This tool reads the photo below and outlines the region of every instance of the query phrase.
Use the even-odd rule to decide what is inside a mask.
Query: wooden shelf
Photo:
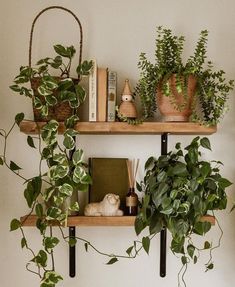
[[[135,221],[135,216],[119,216],[102,217],[98,217],[78,216],[69,216],[68,219],[67,226],[78,226],[82,227],[87,226],[133,226]],[[32,215],[28,217],[27,216],[21,217],[21,222],[22,222],[24,226],[35,226],[36,224],[37,217],[36,215]]]
[[[216,126],[208,127],[195,123],[189,122],[145,122],[139,125],[130,125],[126,123],[120,122],[78,122],[75,128],[79,133],[84,134],[108,134],[112,135],[119,134],[164,134],[162,133],[193,135],[209,135],[214,133],[218,130]],[[38,129],[42,128],[45,122],[21,121],[20,128],[21,132],[28,134],[34,134],[38,133]],[[59,133],[63,133],[65,129],[64,123],[60,123],[59,128]]]
[[[108,217],[98,217],[76,216],[70,216],[68,219],[67,226],[74,226],[87,227],[91,226],[95,227],[96,226],[111,226],[115,227],[116,226],[134,226],[135,218],[135,216],[130,216]],[[23,226],[31,226],[31,227],[36,225],[37,216],[36,215],[32,215],[27,217],[28,216],[21,217],[21,221],[23,224]],[[201,221],[207,221],[211,223],[213,225],[215,225],[215,217],[210,215],[207,215],[202,217]]]

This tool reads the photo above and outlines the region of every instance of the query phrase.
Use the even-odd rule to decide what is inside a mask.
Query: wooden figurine
[[[126,79],[122,95],[122,101],[119,107],[119,112],[121,115],[121,116],[133,119],[137,118],[137,111],[135,106],[130,88],[129,81],[130,80]]]

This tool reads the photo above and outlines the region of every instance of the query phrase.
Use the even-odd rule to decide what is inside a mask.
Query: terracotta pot
[[[178,93],[176,87],[176,76],[175,74],[170,77],[168,81],[170,86],[171,94],[170,96],[165,96],[162,90],[162,83],[158,86],[157,91],[157,102],[159,110],[163,117],[163,121],[187,121],[192,113],[192,107],[193,99],[195,94],[197,81],[193,75],[189,75],[187,81],[187,95],[186,99],[184,93]],[[184,108],[178,108],[182,106]]]

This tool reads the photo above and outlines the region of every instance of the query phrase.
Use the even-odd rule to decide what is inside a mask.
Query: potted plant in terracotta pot
[[[143,109],[144,118],[152,117],[154,112],[158,108],[165,121],[186,121],[190,118],[193,121],[198,121],[207,125],[213,125],[217,124],[226,111],[226,103],[229,93],[233,89],[234,85],[232,80],[226,81],[224,71],[213,71],[213,66],[211,62],[206,62],[208,30],[201,31],[194,53],[188,59],[185,64],[182,59],[183,47],[185,39],[183,36],[175,36],[170,29],[164,29],[158,26],[155,50],[155,62],[153,63],[148,60],[145,53],[141,53],[138,65],[141,71],[141,75],[134,94],[140,97]]]

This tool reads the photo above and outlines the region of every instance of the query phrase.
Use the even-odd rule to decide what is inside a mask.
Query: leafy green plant
[[[45,117],[48,116],[49,108],[55,106],[59,103],[68,102],[72,109],[77,109],[84,101],[86,93],[84,89],[80,84],[80,80],[82,76],[87,76],[92,66],[92,61],[85,61],[77,66],[76,70],[77,74],[77,79],[72,79],[70,76],[72,61],[76,53],[74,46],[66,47],[58,44],[53,47],[57,55],[53,58],[47,57],[38,61],[36,67],[24,66],[20,67],[20,73],[15,77],[14,84],[10,88],[21,95],[32,98],[34,107],[41,112],[41,115]],[[27,85],[35,79],[38,79],[39,83],[35,91]]]
[[[143,114],[145,118],[151,117],[157,108],[156,97],[157,87],[162,85],[163,94],[170,98],[176,109],[180,110],[185,107],[178,104],[172,95],[172,89],[168,80],[174,73],[176,76],[176,88],[178,93],[183,93],[186,100],[187,96],[187,83],[189,75],[194,75],[197,81],[196,96],[194,104],[194,110],[191,119],[202,123],[206,125],[214,125],[218,123],[223,116],[227,109],[226,103],[228,98],[229,92],[234,88],[234,80],[226,81],[224,70],[213,71],[213,65],[211,61],[206,62],[207,56],[206,57],[207,50],[208,30],[201,31],[194,53],[188,59],[185,64],[182,59],[183,47],[185,40],[184,36],[175,36],[170,29],[165,29],[160,26],[157,29],[157,33],[155,49],[155,63],[148,60],[145,53],[140,54],[138,66],[141,72],[140,77],[135,90],[135,95],[140,97],[143,109]]]
[[[83,159],[83,153],[82,149],[75,149],[75,137],[78,133],[72,127],[77,120],[74,115],[65,122],[66,128],[63,134],[62,145],[58,137],[58,130],[59,124],[56,120],[51,120],[43,126],[41,131],[35,137],[27,136],[26,144],[39,153],[40,157],[38,165],[38,173],[31,178],[27,178],[23,173],[23,168],[13,161],[8,159],[7,146],[10,135],[16,125],[19,125],[24,118],[24,113],[16,114],[14,123],[9,131],[1,130],[1,135],[4,140],[4,146],[3,153],[0,157],[0,163],[6,167],[23,180],[24,197],[29,208],[29,212],[22,220],[15,218],[11,221],[10,228],[11,231],[20,230],[22,235],[21,243],[21,247],[27,249],[32,256],[26,266],[27,270],[38,275],[41,281],[40,286],[42,287],[53,286],[63,278],[55,271],[54,249],[56,249],[60,241],[58,237],[54,236],[53,229],[51,222],[56,222],[60,229],[65,240],[71,245],[76,244],[76,239],[64,236],[61,226],[66,226],[68,217],[75,212],[79,211],[79,205],[77,201],[70,200],[78,190],[86,191],[91,182],[91,178],[87,171],[87,166]],[[31,214],[36,214],[36,226],[42,238],[42,247],[39,251],[34,251],[31,246],[30,240],[26,235],[24,231],[24,223]],[[73,156],[69,155],[73,149]]]
[[[15,120],[9,131],[0,130],[0,134],[4,141],[3,150],[0,156],[0,164],[5,166],[23,180],[24,197],[29,208],[29,213],[22,219],[15,218],[11,221],[10,228],[11,231],[20,230],[22,235],[21,243],[21,247],[28,250],[32,257],[26,265],[26,269],[40,277],[40,287],[55,286],[62,278],[56,271],[54,256],[54,249],[56,249],[60,241],[54,234],[51,222],[56,223],[61,232],[63,239],[70,245],[76,244],[76,238],[71,238],[65,235],[62,227],[67,225],[68,216],[79,211],[79,203],[75,200],[77,191],[87,191],[88,186],[92,181],[87,169],[87,165],[83,160],[83,150],[76,146],[76,137],[78,133],[74,128],[79,119],[77,115],[77,110],[84,101],[86,96],[84,88],[81,86],[80,81],[83,76],[87,76],[92,66],[92,62],[85,61],[76,68],[78,78],[76,82],[70,78],[70,72],[72,60],[76,52],[73,46],[67,47],[57,45],[53,48],[58,55],[53,59],[48,57],[39,61],[36,68],[26,67],[20,67],[20,73],[15,79],[11,89],[23,95],[33,99],[34,105],[43,116],[47,116],[49,107],[53,107],[59,102],[67,101],[73,109],[73,113],[64,120],[64,131],[62,136],[59,140],[58,131],[60,126],[59,122],[53,119],[45,123],[43,127],[37,125],[38,133],[34,136],[27,135],[26,144],[39,153],[38,172],[31,178],[27,178],[23,173],[23,168],[14,161],[9,159],[7,148],[9,138],[15,127],[21,123],[24,119],[24,114],[20,113],[16,115]],[[24,231],[24,223],[32,213],[36,215],[36,226],[42,238],[42,248],[36,252],[31,246],[30,240],[26,235]],[[26,85],[36,77],[40,78],[40,83],[37,89],[37,95],[31,88]],[[54,77],[54,70],[60,71],[60,77]],[[65,65],[65,59],[68,59]]]
[[[170,232],[172,236],[171,245],[170,247],[173,253],[180,256],[183,265],[181,271],[183,273],[181,278],[185,287],[184,274],[190,261],[196,263],[202,250],[209,249],[209,259],[205,266],[207,271],[213,268],[212,254],[212,250],[220,246],[220,242],[223,232],[217,220],[216,220],[221,232],[218,245],[205,241],[204,246],[198,246],[193,242],[194,237],[193,234],[203,236],[211,229],[211,223],[201,219],[210,212],[214,217],[214,211],[222,210],[226,208],[227,202],[227,196],[225,190],[232,183],[220,174],[220,167],[222,163],[218,161],[207,161],[203,159],[200,149],[203,148],[211,150],[209,139],[196,137],[185,149],[182,149],[180,143],[175,144],[176,151],[169,152],[167,155],[162,155],[158,158],[150,157],[145,164],[146,173],[144,179],[137,187],[139,191],[143,193],[142,205],[135,222],[135,229],[138,236],[147,226],[151,236],[160,232],[163,228],[167,228]],[[142,243],[149,248],[150,239],[145,239]]]

